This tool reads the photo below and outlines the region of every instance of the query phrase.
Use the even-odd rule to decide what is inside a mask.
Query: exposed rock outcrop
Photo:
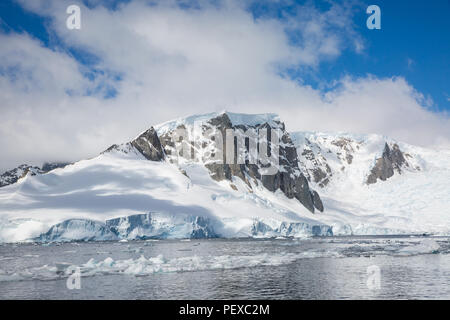
[[[160,161],[164,159],[164,153],[158,136],[156,132],[152,126],[151,128],[144,132],[137,138],[131,142],[131,145],[137,149],[141,154],[149,160],[156,161]]]
[[[397,144],[393,144],[391,149],[386,142],[383,153],[381,158],[377,159],[375,165],[372,169],[367,179],[367,184],[372,184],[376,183],[378,179],[385,181],[389,178],[393,176],[396,170],[400,175],[402,171],[401,168],[404,167],[410,167],[404,156],[402,152]]]
[[[316,191],[312,191],[312,193],[311,194],[314,205],[315,208],[321,212],[325,211],[324,210],[324,207],[321,199],[319,195]]]
[[[44,173],[42,169],[38,167],[25,164],[23,164],[19,166],[18,167],[11,170],[7,171],[0,175],[0,187],[3,187],[12,184],[16,183],[18,180],[24,177],[30,172],[32,176],[37,174]]]
[[[223,113],[203,123],[201,129],[203,133],[209,132],[212,137],[204,139],[199,143],[192,141],[184,141],[188,146],[192,145],[192,151],[176,150],[172,135],[174,130],[163,133],[160,138],[165,153],[171,162],[177,162],[179,156],[184,152],[192,152],[201,150],[201,159],[196,159],[203,162],[208,169],[212,178],[217,181],[228,180],[232,181],[234,176],[242,179],[251,190],[252,183],[261,184],[267,189],[273,192],[280,190],[290,199],[295,198],[313,213],[317,209],[323,212],[323,206],[319,195],[311,190],[306,178],[299,169],[297,151],[283,123],[279,121],[268,122],[251,125],[233,124],[227,113]],[[247,132],[258,132],[262,129],[267,129],[267,142],[270,152],[274,149],[271,142],[272,135],[276,129],[280,136],[278,170],[273,174],[261,174],[262,170],[270,165],[259,160],[250,162],[251,152],[250,145],[257,145],[259,151],[260,145],[256,137]],[[227,132],[230,128],[236,136],[233,145],[234,162],[230,163],[226,158],[227,150],[231,145],[226,143]],[[216,156],[215,139],[218,130],[222,138],[222,152],[220,161],[210,160]],[[180,124],[176,129],[187,129],[184,124]],[[243,132],[245,137],[239,136],[239,132]],[[238,157],[243,157],[239,162]],[[239,142],[238,139],[246,139]]]
[[[319,151],[317,155],[311,150],[312,144],[306,139],[308,145],[302,150],[301,154],[300,163],[300,167],[307,178],[309,182],[314,182],[318,184],[322,188],[328,185],[330,179],[333,175],[330,167],[324,158]],[[307,161],[308,167],[306,164]]]
[[[49,172],[55,169],[61,168],[65,168],[67,166],[71,164],[72,163],[66,162],[48,162],[44,163],[41,169],[44,173]]]
[[[363,134],[304,132],[291,133],[299,155],[299,167],[310,183],[315,188],[326,188],[330,190],[340,188],[339,184],[374,184],[379,180],[384,181],[393,176],[395,172],[402,174],[405,170],[409,172],[421,171],[422,158],[415,153],[414,148],[405,144],[401,145],[406,149],[402,151],[396,142],[385,137],[375,134]]]
[[[56,162],[54,163],[45,163],[42,168],[36,166],[32,166],[25,164],[23,164],[11,170],[7,171],[0,175],[0,188],[15,183],[20,179],[24,177],[28,174],[32,176],[39,174],[44,174],[53,170],[57,168],[63,168],[71,163],[62,163]]]

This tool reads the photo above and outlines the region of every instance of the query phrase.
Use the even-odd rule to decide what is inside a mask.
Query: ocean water
[[[0,299],[450,299],[450,239],[446,237],[404,237],[348,237],[314,238],[306,240],[286,239],[254,240],[205,240],[175,241],[171,240],[115,242],[55,243],[49,245],[37,244],[0,244]],[[70,269],[80,273],[71,275]],[[72,289],[77,282],[80,288]]]

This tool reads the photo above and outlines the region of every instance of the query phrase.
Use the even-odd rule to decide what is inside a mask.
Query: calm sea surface
[[[337,237],[333,238],[315,238],[307,240],[282,239],[262,240],[220,240],[99,242],[52,244],[0,244],[0,299],[450,299],[450,241],[448,237]],[[70,288],[80,284],[80,289],[68,289],[68,281]]]

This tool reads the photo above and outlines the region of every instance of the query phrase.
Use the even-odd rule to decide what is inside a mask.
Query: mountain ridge
[[[80,161],[60,170],[24,176],[11,185],[0,188],[0,241],[23,241],[33,239],[44,241],[67,240],[67,234],[78,234],[80,238],[71,240],[95,239],[95,230],[108,230],[105,222],[123,217],[121,221],[134,221],[132,217],[157,211],[151,224],[138,225],[133,229],[121,234],[121,238],[132,239],[137,234],[150,234],[162,237],[192,237],[192,227],[185,227],[198,219],[209,222],[201,227],[219,237],[253,237],[358,234],[421,233],[450,234],[448,200],[445,190],[449,190],[450,164],[446,152],[411,146],[379,135],[356,135],[341,133],[288,132],[279,117],[274,114],[251,115],[222,112],[176,119],[151,127],[129,142],[111,146],[95,158]],[[279,174],[267,179],[256,173],[263,167],[261,163],[219,164],[211,160],[212,139],[203,139],[196,151],[209,157],[188,159],[174,157],[179,150],[175,148],[170,134],[178,127],[192,128],[196,125],[204,132],[226,133],[226,129],[254,129],[281,130]],[[66,227],[93,226],[94,236],[81,232],[51,228],[62,223]],[[375,169],[377,179],[368,179]],[[182,221],[177,217],[192,216]],[[249,148],[250,139],[244,147]]]

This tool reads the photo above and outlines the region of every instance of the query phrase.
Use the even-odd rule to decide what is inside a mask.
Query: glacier
[[[194,239],[203,238],[215,238],[219,236],[214,232],[213,225],[209,220],[202,217],[186,216],[182,217],[178,216],[169,216],[156,213],[149,213],[123,217],[107,220],[104,222],[95,221],[84,219],[70,219],[51,227],[50,230],[33,239],[36,242],[54,242],[77,241],[100,241],[123,240],[170,239],[181,239],[190,238]]]
[[[51,242],[56,241],[60,242],[65,241],[91,241],[95,240],[99,241],[118,240],[118,236],[104,224],[96,221],[80,219],[69,219],[53,226],[45,233],[41,234],[38,238],[34,239],[35,241],[46,242]]]
[[[158,213],[148,213],[117,218],[106,221],[106,225],[121,239],[135,240],[136,239],[182,239],[187,238],[191,239],[208,238],[215,238],[219,237],[214,230],[214,225],[219,222],[214,223],[211,219],[199,216],[181,215],[166,215]]]
[[[130,240],[167,239],[202,239],[226,237],[226,235],[215,231],[224,229],[222,221],[197,216],[183,215],[172,215],[157,213],[148,213],[115,218],[103,222],[84,219],[70,219],[52,226],[48,231],[33,239],[34,242],[60,242],[83,241],[107,241]],[[279,237],[305,238],[311,236],[333,236],[331,228],[325,225],[312,225],[302,222],[281,223],[274,228],[260,220],[254,219],[247,231],[242,233],[240,237],[272,238]],[[231,221],[227,223],[242,223],[242,221],[236,220]]]

